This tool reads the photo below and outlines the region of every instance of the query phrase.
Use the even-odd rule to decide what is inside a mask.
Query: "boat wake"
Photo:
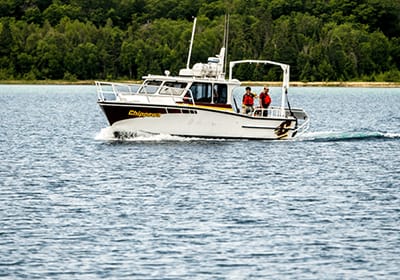
[[[102,129],[95,137],[95,140],[113,142],[169,142],[167,141],[174,142],[179,142],[202,141],[224,141],[224,139],[211,139],[205,138],[187,137],[175,136],[167,134],[156,134],[140,131],[132,133],[115,132],[111,127],[107,127]]]
[[[174,136],[167,134],[156,134],[140,131],[133,133],[127,133],[115,132],[110,126],[102,129],[95,137],[95,140],[113,142],[179,142],[202,141],[226,141],[226,139],[204,138],[188,137]],[[307,132],[296,138],[287,141],[302,141],[325,142],[358,141],[387,140],[400,139],[400,133],[387,133],[367,131],[323,131],[319,132]]]
[[[382,140],[387,140],[400,139],[400,133],[387,133],[368,131],[348,131],[350,132],[342,131],[343,132],[337,131],[325,131],[323,132],[311,132],[305,133],[295,140],[300,141],[305,141],[324,142],[328,142],[351,141],[361,141]]]
[[[127,133],[115,132],[111,127],[107,127],[102,129],[96,136],[95,139],[97,140],[115,142],[113,141],[126,142],[141,142],[146,141],[150,142],[171,141],[183,141],[187,138],[181,137],[173,136],[165,134],[155,134],[143,132]]]

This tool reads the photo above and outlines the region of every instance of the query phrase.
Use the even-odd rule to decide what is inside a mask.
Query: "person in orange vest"
[[[264,88],[264,89],[259,96],[259,102],[262,109],[263,107],[263,116],[267,116],[268,114],[267,108],[268,108],[271,103],[271,98],[269,94],[269,89],[266,85]]]
[[[242,106],[244,115],[245,114],[249,114],[253,112],[254,110],[254,98],[258,96],[257,95],[251,92],[251,88],[250,87],[246,87],[245,91],[246,89],[244,96],[243,94]]]

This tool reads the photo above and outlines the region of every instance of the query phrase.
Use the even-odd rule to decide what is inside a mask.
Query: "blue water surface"
[[[400,279],[400,88],[291,88],[289,95],[291,106],[304,108],[311,116],[311,127],[307,133],[292,141],[244,141],[193,139],[164,136],[140,137],[123,141],[110,140],[105,119],[97,105],[95,86],[0,85],[0,279],[319,279]],[[273,103],[279,104],[279,88],[272,88]]]

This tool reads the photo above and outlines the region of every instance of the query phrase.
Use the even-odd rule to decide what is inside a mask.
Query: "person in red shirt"
[[[251,92],[251,88],[250,87],[246,87],[245,91],[246,90],[244,95],[243,96],[242,106],[244,115],[245,114],[249,114],[253,112],[254,110],[254,99],[257,95]]]
[[[268,114],[267,108],[268,108],[271,103],[271,98],[269,94],[269,88],[266,86],[265,86],[263,91],[259,96],[259,102],[262,109],[263,107],[263,116],[267,116]]]

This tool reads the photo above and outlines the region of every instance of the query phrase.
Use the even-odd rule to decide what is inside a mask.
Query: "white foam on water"
[[[102,128],[100,132],[95,136],[95,140],[104,141],[111,141],[134,142],[156,142],[177,141],[181,142],[198,141],[227,141],[224,139],[205,138],[191,137],[187,137],[175,136],[167,134],[156,134],[140,131],[133,133],[127,137],[115,137],[113,127],[105,127],[107,128]]]
[[[167,134],[154,134],[141,131],[138,132],[132,136],[119,138],[115,136],[112,127],[101,128],[101,131],[95,136],[95,140],[104,141],[140,142],[152,142],[175,141],[181,142],[200,141],[228,141],[225,139],[204,138],[188,137],[174,136]],[[287,140],[300,141],[334,141],[353,140],[360,139],[383,138],[388,138],[395,139],[400,138],[400,134],[398,133],[367,132],[347,131],[318,131],[316,132],[306,132],[293,139],[289,139]]]
[[[325,137],[333,133],[336,133],[332,131],[318,131],[316,132],[306,132],[302,134],[302,135],[298,137],[301,138],[308,138]]]
[[[316,132],[306,132],[302,134],[296,138],[295,139],[299,141],[303,141],[321,139],[326,139],[331,138],[337,136],[343,132],[331,131],[318,131]]]
[[[376,131],[320,131],[318,132],[307,132],[295,139],[301,141],[314,141],[312,140],[321,141],[334,141],[353,140],[357,140],[383,138],[383,139],[388,138],[400,138],[400,133],[384,133]]]
[[[168,134],[153,134],[141,132],[139,132],[133,137],[124,138],[123,141],[128,142],[153,142],[172,141],[188,141],[191,139],[189,138],[181,137],[177,136],[173,136]]]
[[[102,128],[100,132],[96,134],[95,139],[95,140],[108,141],[113,141],[117,140],[114,135],[114,132],[112,128],[110,127],[105,127],[107,128]]]
[[[384,136],[388,138],[400,138],[400,133],[385,133]]]

